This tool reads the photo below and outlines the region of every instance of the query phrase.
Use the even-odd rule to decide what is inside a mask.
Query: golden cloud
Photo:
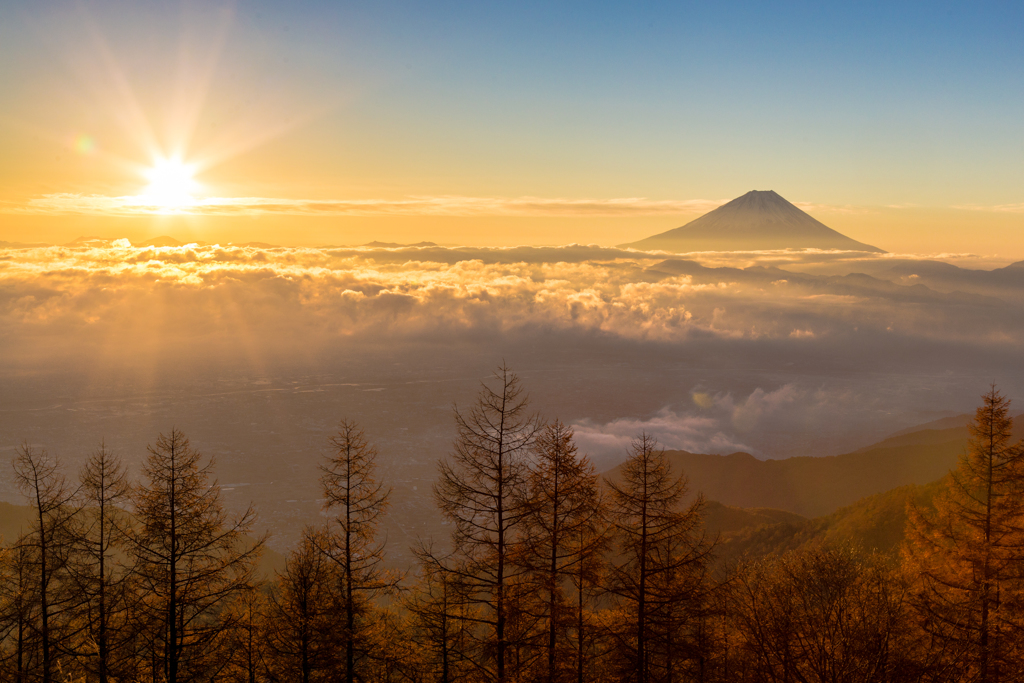
[[[1024,323],[1016,306],[991,297],[935,291],[900,276],[891,281],[862,275],[842,277],[804,274],[760,266],[710,268],[690,261],[596,247],[485,249],[463,248],[266,248],[251,246],[132,247],[125,239],[92,246],[0,249],[0,346],[8,351],[99,348],[111,354],[131,350],[186,348],[317,349],[346,340],[397,341],[458,336],[524,334],[533,331],[607,336],[644,343],[682,343],[698,338],[810,345],[863,336],[1015,345],[1024,340]],[[864,265],[886,265],[885,259],[867,259]]]

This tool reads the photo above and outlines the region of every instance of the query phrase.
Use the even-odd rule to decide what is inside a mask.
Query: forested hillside
[[[926,429],[891,438],[856,452],[830,457],[797,457],[780,460],[759,460],[748,454],[714,455],[667,451],[666,456],[676,472],[685,472],[694,489],[702,492],[707,499],[735,507],[770,508],[784,510],[808,517],[825,515],[866,497],[909,484],[923,485],[939,479],[954,467],[967,442],[968,436],[966,427],[938,430]],[[618,475],[616,469],[605,474],[613,482]]]
[[[251,508],[234,517],[225,513],[211,463],[177,428],[155,437],[138,481],[131,481],[118,457],[99,445],[80,472],[69,473],[49,454],[24,444],[13,462],[13,473],[28,505],[0,507],[0,527],[6,541],[0,564],[0,681],[410,681],[672,682],[677,681],[1000,681],[1021,666],[1024,575],[1024,450],[1013,438],[1009,402],[993,388],[967,427],[940,425],[896,435],[874,446],[834,458],[758,461],[747,455],[711,456],[665,451],[645,432],[633,439],[624,464],[602,477],[577,448],[572,428],[532,413],[518,377],[503,367],[470,408],[454,410],[458,438],[439,463],[433,493],[447,533],[414,542],[415,566],[399,572],[386,561],[394,543],[382,531],[394,491],[378,474],[376,449],[357,424],[342,419],[321,461],[322,514],[273,572]],[[778,503],[739,508],[732,500]],[[873,495],[843,504],[863,490]]]
[[[759,559],[768,555],[823,546],[849,546],[890,555],[897,555],[906,535],[907,505],[916,505],[923,508],[932,508],[934,497],[945,483],[942,479],[927,485],[908,485],[863,499],[830,514],[811,519],[795,516],[788,519],[772,519],[773,515],[761,514],[744,518],[745,524],[721,529],[716,551],[716,560],[725,567],[746,560]],[[709,505],[709,522],[713,517],[713,507]],[[738,516],[750,511],[736,509]],[[781,518],[783,511],[773,511]],[[709,531],[717,530],[709,523]]]

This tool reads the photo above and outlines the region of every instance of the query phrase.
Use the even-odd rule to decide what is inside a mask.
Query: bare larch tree
[[[56,673],[59,648],[65,644],[59,618],[72,607],[76,597],[69,587],[67,567],[72,551],[73,526],[76,510],[73,504],[76,493],[61,473],[57,459],[26,444],[20,447],[14,461],[14,468],[17,485],[29,501],[34,518],[31,530],[19,539],[16,545],[22,552],[19,556],[28,561],[28,568],[34,584],[38,615],[28,623],[37,631],[41,657],[39,678],[45,683],[52,681]]]
[[[673,474],[663,451],[652,436],[642,433],[631,442],[628,461],[621,466],[621,480],[608,482],[611,490],[610,516],[618,544],[621,559],[613,565],[609,590],[623,600],[632,620],[631,628],[625,629],[619,642],[620,652],[625,655],[624,670],[636,683],[648,683],[652,678],[653,653],[656,642],[654,626],[667,611],[675,609],[689,597],[685,593],[694,585],[686,579],[685,574],[703,575],[703,566],[710,560],[710,549],[700,529],[704,500],[702,494],[686,507],[683,502],[688,490],[685,474]],[[663,665],[672,666],[670,658]]]
[[[145,598],[137,604],[141,624],[148,626],[154,677],[172,683],[209,679],[227,663],[218,653],[232,624],[227,607],[236,596],[250,588],[254,569],[263,548],[263,539],[253,541],[243,538],[256,517],[251,507],[237,519],[229,519],[220,502],[219,487],[212,479],[212,462],[205,462],[181,431],[173,428],[168,435],[160,434],[143,467],[144,482],[133,493],[138,529],[133,535],[131,549],[134,556],[136,576]]]
[[[362,430],[353,422],[342,420],[335,435],[330,440],[330,451],[320,468],[325,511],[333,514],[325,551],[338,567],[341,584],[341,605],[345,622],[343,634],[344,660],[344,680],[348,683],[357,681],[357,658],[368,654],[367,632],[374,598],[395,587],[399,579],[383,567],[385,542],[377,539],[377,530],[388,507],[389,490],[375,478],[377,451],[368,443]]]
[[[508,669],[510,599],[513,583],[522,579],[526,572],[514,562],[514,556],[521,550],[523,521],[528,511],[525,492],[528,473],[525,459],[539,428],[536,418],[528,413],[528,402],[516,375],[503,365],[495,375],[494,387],[484,384],[475,405],[466,412],[454,409],[458,434],[451,454],[439,463],[439,477],[434,487],[434,497],[443,515],[454,526],[451,539],[452,553],[443,563],[444,572],[455,581],[472,608],[467,617],[484,629],[478,637],[480,652],[475,662],[483,678],[503,683],[514,676]]]

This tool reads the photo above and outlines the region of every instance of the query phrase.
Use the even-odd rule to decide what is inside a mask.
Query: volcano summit
[[[751,191],[680,227],[639,241],[618,246],[625,248],[679,252],[710,251],[749,251],[787,249],[821,249],[885,253],[882,249],[856,241],[824,225],[773,191]]]

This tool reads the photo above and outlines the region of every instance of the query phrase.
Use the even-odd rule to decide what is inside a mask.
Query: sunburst
[[[194,165],[183,162],[180,157],[157,158],[151,167],[143,173],[149,183],[140,196],[141,200],[161,210],[171,211],[187,207],[195,203],[194,193],[200,188],[194,177],[196,169]]]

